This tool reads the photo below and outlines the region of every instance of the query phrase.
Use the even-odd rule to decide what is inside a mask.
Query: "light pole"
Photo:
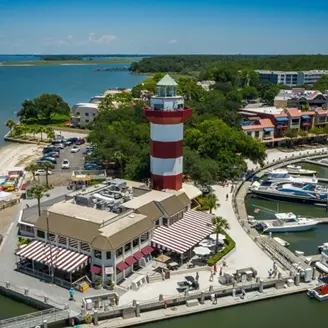
[[[52,248],[52,243],[50,238],[49,225],[49,213],[47,209],[46,213],[47,231],[47,239],[49,244],[50,250],[50,266],[51,280],[52,284],[54,280],[54,270],[53,265]]]

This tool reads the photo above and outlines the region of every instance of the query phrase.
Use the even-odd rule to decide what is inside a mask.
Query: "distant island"
[[[8,62],[4,62],[0,63],[0,66],[39,66],[62,65],[82,65],[105,64],[129,64],[135,60],[127,58],[123,58],[121,59],[115,59],[99,60],[95,59],[91,60],[77,59],[66,59],[68,60],[62,59],[49,60],[29,61]]]

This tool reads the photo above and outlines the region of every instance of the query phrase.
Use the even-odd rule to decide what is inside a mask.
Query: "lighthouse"
[[[151,150],[150,158],[151,180],[152,188],[156,190],[170,189],[177,190],[182,189],[183,161],[183,137],[184,121],[191,117],[192,110],[184,107],[184,98],[177,95],[177,83],[169,75],[165,75],[157,84],[158,92],[156,96],[151,97],[150,104],[150,108],[143,109],[143,114],[150,122],[150,128]]]

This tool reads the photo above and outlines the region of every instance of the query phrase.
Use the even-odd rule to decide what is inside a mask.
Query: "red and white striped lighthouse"
[[[151,107],[143,110],[144,116],[150,121],[151,135],[151,153],[150,160],[152,188],[158,190],[169,189],[178,190],[182,188],[183,160],[183,125],[185,120],[191,117],[192,110],[184,107],[184,100],[182,96],[177,96],[177,83],[167,74],[162,80],[157,83],[158,91],[158,95],[151,97]]]

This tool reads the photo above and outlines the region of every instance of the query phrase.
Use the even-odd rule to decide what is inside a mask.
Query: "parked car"
[[[80,147],[76,146],[73,146],[71,150],[71,153],[76,153],[80,151]]]
[[[69,139],[64,141],[65,146],[71,146],[73,143],[73,141]]]
[[[46,174],[46,170],[42,169],[38,169],[35,173],[36,176],[45,176]],[[52,173],[52,171],[50,170],[48,170],[48,175],[51,175]]]
[[[85,163],[84,168],[86,170],[93,170],[98,168],[98,165],[95,163]]]
[[[47,156],[45,156],[41,158],[41,161],[48,161],[52,163],[53,164],[57,164],[57,162],[56,158],[51,157]]]
[[[76,140],[75,144],[77,145],[81,145],[85,143],[85,140],[82,138],[78,138],[80,139]]]
[[[70,168],[70,164],[68,159],[64,159],[62,163],[62,169],[69,169]]]
[[[53,152],[61,153],[60,152],[60,147],[50,146],[49,147],[45,147],[43,150],[43,154],[47,154]]]
[[[60,156],[61,155],[57,152],[49,152],[51,153],[46,153],[47,157],[59,158]]]
[[[64,143],[56,141],[52,143],[55,147],[60,147],[58,148],[64,149],[65,147]]]

